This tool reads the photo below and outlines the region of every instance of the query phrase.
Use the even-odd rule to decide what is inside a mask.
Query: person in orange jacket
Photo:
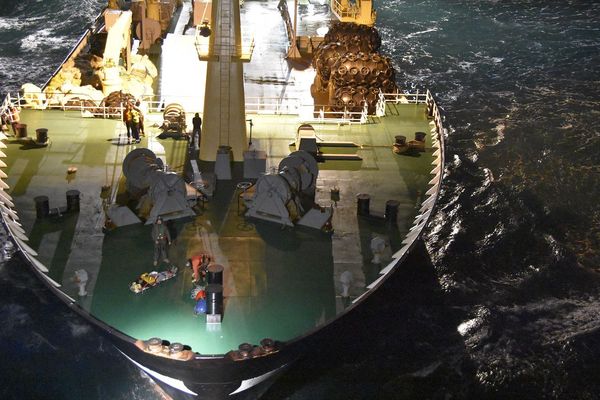
[[[201,277],[204,278],[206,274],[206,271],[211,260],[210,256],[203,253],[198,255],[192,256],[188,261],[188,266],[192,267],[193,273],[193,282],[199,282]]]
[[[127,135],[127,143],[131,142],[132,128],[133,120],[131,103],[127,102],[123,111],[122,120],[123,118],[123,123],[125,124]]]

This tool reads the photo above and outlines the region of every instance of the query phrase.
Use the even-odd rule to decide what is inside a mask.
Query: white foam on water
[[[14,330],[19,328],[31,322],[31,316],[26,312],[26,308],[19,304],[7,304],[0,308],[0,320],[4,321],[0,328],[0,336],[8,336],[14,334]]]
[[[69,321],[68,324],[71,334],[75,337],[79,337],[87,335],[91,330],[91,326],[87,324],[72,322],[74,321]]]
[[[476,69],[476,63],[472,62],[464,61],[462,61],[458,63],[458,67],[464,71],[470,72],[474,72]]]
[[[73,42],[70,38],[63,36],[55,36],[53,30],[49,29],[44,29],[35,32],[27,36],[21,40],[21,48],[25,51],[36,51],[45,48],[57,49],[58,48],[69,48]]]
[[[416,36],[421,35],[432,32],[435,32],[439,30],[439,28],[435,27],[427,29],[420,31],[411,33],[406,36],[406,38],[411,38]]]
[[[28,22],[24,19],[12,17],[0,17],[0,34],[9,31],[18,31],[22,30],[28,26]]]

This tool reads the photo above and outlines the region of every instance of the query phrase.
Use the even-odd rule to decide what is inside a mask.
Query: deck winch
[[[292,153],[281,161],[278,168],[278,172],[263,175],[259,178],[254,186],[253,195],[244,198],[247,209],[246,216],[279,223],[289,226],[302,225],[319,229],[329,227],[333,212],[333,207],[321,207],[314,202],[318,172],[317,162],[311,154],[301,150]],[[252,193],[251,189],[246,193]]]
[[[144,204],[147,200],[151,208],[146,221],[147,224],[154,223],[159,215],[166,220],[196,215],[187,203],[185,182],[180,176],[173,172],[166,172],[162,162],[150,149],[140,148],[132,151],[126,156],[123,162],[123,173],[127,179],[126,187],[128,192],[135,197],[139,197],[139,205]]]
[[[171,103],[166,106],[163,112],[163,117],[164,121],[161,127],[163,133],[174,132],[179,134],[185,136],[186,132],[186,120],[185,111],[182,105],[175,103]]]

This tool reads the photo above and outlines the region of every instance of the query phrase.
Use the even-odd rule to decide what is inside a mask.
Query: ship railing
[[[170,96],[164,96],[160,97],[154,96],[142,96],[140,100],[144,105],[145,109],[149,112],[154,113],[163,113],[164,109],[168,104],[165,100],[165,98]]]
[[[6,108],[8,108],[8,103],[27,109],[57,109],[65,111],[79,111],[86,115],[92,114],[96,117],[111,118],[118,118],[122,116],[123,106],[108,106],[91,99],[88,94],[71,92],[67,94],[59,94],[60,98],[55,96],[48,98],[44,93],[26,94],[22,96],[19,92],[14,95],[7,94],[5,98]],[[245,99],[246,113],[257,114],[278,115],[283,114],[298,115],[300,106],[300,98],[287,98],[283,99],[276,97],[269,98],[263,97],[249,97]],[[153,113],[162,113],[165,107],[170,103],[165,99],[179,99],[171,102],[191,103],[196,97],[162,94],[161,96],[153,95],[143,95],[138,98],[143,105],[143,109]],[[203,110],[185,110],[189,112],[198,112]]]
[[[83,116],[91,116],[107,118],[117,118],[122,116],[123,107],[106,106],[102,104],[96,106],[96,101],[91,99],[88,94],[71,92],[66,94],[54,95],[47,97],[45,93],[25,93],[21,96],[21,92],[17,92],[15,95],[7,94],[6,98],[14,105],[24,109],[34,109],[41,110],[50,109],[66,111],[80,111]]]
[[[350,18],[355,18],[360,12],[360,7],[356,4],[349,4],[347,1],[345,6],[340,0],[333,0],[331,3],[331,8],[333,12],[337,16],[341,19]]]
[[[414,93],[405,92],[401,92],[385,93],[380,90],[378,94],[378,101],[376,105],[376,115],[380,117],[385,115],[386,104],[390,103],[395,104],[421,104],[427,102],[427,92],[423,92],[418,90]]]
[[[281,115],[299,115],[304,122],[310,122],[344,124],[363,124],[368,122],[369,113],[366,104],[361,111],[325,111],[331,107],[325,105],[303,104],[300,98],[260,97],[248,96],[245,100],[245,109],[247,114]],[[107,118],[122,118],[123,106],[106,106],[102,104],[96,105],[97,101],[90,99],[88,94],[71,92],[67,94],[60,94],[61,98],[51,97],[47,98],[43,93],[33,94],[27,93],[22,96],[19,92],[15,95],[8,94],[2,104],[3,110],[7,108],[9,104],[17,105],[23,108],[38,109],[59,109],[65,111],[79,111],[83,116]],[[384,116],[386,104],[391,103],[398,104],[405,103],[416,104],[429,103],[431,98],[429,92],[401,93],[384,93],[380,91],[375,113],[379,117]],[[182,103],[187,99],[180,96],[154,95],[144,95],[139,98],[143,105],[143,109],[151,113],[162,113],[166,105],[165,98],[181,98]],[[191,110],[185,110],[189,112],[196,112]]]
[[[277,97],[245,97],[245,110],[247,114],[255,114],[278,115],[284,114],[293,115],[298,115],[299,99],[291,98],[287,98],[283,100]],[[179,96],[174,96],[164,95],[160,97],[154,96],[143,96],[139,98],[149,112],[158,113],[162,113],[164,109],[169,103],[164,100],[167,98],[180,98],[182,103],[187,101]],[[186,110],[186,112],[197,112],[192,110]],[[202,110],[198,110],[200,113]]]
[[[307,104],[301,106],[302,111],[299,115],[302,123],[336,124],[340,125],[361,124],[366,123],[368,118],[368,107],[366,103],[361,111],[350,111],[346,108],[342,111],[325,111],[331,107],[328,105],[319,105]]]
[[[196,27],[195,40],[195,46],[199,59],[204,61],[209,60],[214,56],[222,55],[226,55],[234,57],[238,57],[242,61],[250,61],[255,45],[255,41],[253,36],[245,35],[241,38],[242,43],[238,45],[232,44],[225,44],[215,43],[211,46],[208,38],[202,35],[203,26],[199,25]]]
[[[14,105],[11,99],[11,96],[9,92],[4,98],[1,104],[0,105],[0,114],[3,118],[5,117],[11,121],[8,122],[12,122],[12,113],[10,112],[10,108]]]
[[[438,138],[443,144],[443,138],[442,136],[446,133],[445,129],[443,125],[443,117],[439,108],[432,95],[429,90],[427,90],[425,103],[427,104],[428,114],[433,120]]]
[[[300,98],[287,98],[283,99],[279,97],[263,97],[249,96],[245,98],[245,107],[246,113],[255,114],[280,115],[282,114],[291,115],[295,115],[299,114],[300,104]]]
[[[250,61],[255,47],[254,37],[240,45],[220,44],[216,44],[211,47],[208,43],[196,43],[196,50],[199,56],[200,60],[206,61],[211,59],[212,56],[221,56],[226,55],[239,58],[242,61]]]

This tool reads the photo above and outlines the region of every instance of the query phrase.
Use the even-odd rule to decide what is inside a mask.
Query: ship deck
[[[395,135],[403,133],[410,137],[416,131],[429,131],[423,105],[401,104],[388,109],[388,115],[365,125],[314,125],[321,139],[353,141],[361,145],[357,152],[364,161],[333,161],[320,164],[316,201],[322,205],[331,205],[330,190],[336,186],[340,191],[333,218],[333,235],[307,228],[284,228],[277,224],[244,218],[237,200],[236,183],[244,180],[237,164],[232,181],[219,181],[215,195],[195,217],[175,221],[171,226],[174,242],[170,250],[170,261],[181,269],[177,277],[141,294],[131,292],[128,285],[141,274],[152,270],[153,248],[149,226],[140,224],[117,228],[106,234],[102,232],[104,217],[103,208],[112,196],[101,196],[102,185],[116,188],[121,177],[121,160],[135,145],[124,144],[124,129],[120,121],[82,118],[77,112],[23,110],[22,119],[30,128],[43,127],[49,130],[50,146],[36,147],[15,139],[5,140],[8,183],[31,247],[38,252],[40,261],[49,268],[49,276],[63,285],[62,289],[93,315],[133,337],[143,339],[156,336],[190,345],[196,351],[206,354],[222,354],[244,342],[257,343],[264,337],[289,340],[331,319],[349,303],[341,297],[340,274],[350,270],[354,278],[349,301],[360,295],[389,259],[381,264],[371,264],[370,239],[379,234],[389,243],[388,254],[397,251],[416,214],[429,180],[432,158],[430,150],[415,157],[394,154],[390,149]],[[193,313],[191,271],[184,267],[187,257],[204,251],[225,267],[224,280],[225,312],[221,326],[211,327]],[[289,148],[299,124],[297,116],[253,115],[254,125],[253,136],[256,147],[268,151],[268,166],[274,166],[294,148]],[[159,129],[151,128],[139,146],[151,148],[175,170],[183,170],[187,142],[170,139],[158,140]],[[357,217],[356,193],[370,193],[372,213],[383,213],[386,201],[392,199],[400,202],[397,226],[386,224],[381,219]],[[66,191],[74,189],[81,191],[80,212],[52,216],[46,219],[36,219],[34,197],[48,196],[51,209],[66,206]],[[88,295],[78,299],[77,287],[73,281],[75,271],[82,268],[89,272]],[[69,166],[77,167],[77,173],[67,174]],[[429,134],[426,147],[431,148]]]
[[[334,205],[333,233],[329,234],[309,228],[286,228],[274,223],[249,219],[244,216],[236,187],[243,179],[241,163],[235,163],[232,180],[218,181],[214,197],[199,208],[195,217],[172,221],[170,225],[173,241],[169,254],[170,261],[180,269],[176,277],[140,294],[131,293],[128,285],[143,273],[164,268],[153,268],[153,246],[150,226],[139,224],[119,227],[104,234],[105,209],[114,199],[122,179],[121,164],[126,154],[135,147],[149,147],[173,170],[183,173],[187,152],[187,141],[158,138],[159,128],[147,125],[146,136],[138,146],[125,143],[125,128],[121,121],[81,117],[80,112],[55,110],[23,110],[21,116],[31,135],[36,128],[48,128],[49,145],[42,148],[12,137],[5,141],[7,183],[32,248],[36,250],[50,277],[62,285],[61,289],[92,315],[132,337],[143,340],[155,337],[185,344],[201,354],[223,354],[245,342],[257,344],[265,337],[285,341],[300,336],[332,319],[365,291],[400,248],[427,191],[433,155],[429,122],[424,104],[388,104],[384,118],[371,117],[367,124],[344,125],[312,123],[319,138],[325,141],[350,141],[360,145],[356,152],[363,161],[328,161],[319,165],[316,202],[325,206],[332,205],[331,189],[339,188],[340,198]],[[224,269],[224,316],[221,325],[207,325],[204,317],[193,314],[194,302],[190,297],[193,273],[184,266],[187,258],[198,253],[209,253]],[[298,115],[269,115],[253,114],[246,117],[253,120],[252,140],[255,147],[267,152],[267,169],[276,168],[280,160],[289,154],[299,125],[304,122]],[[276,80],[256,79],[265,62],[257,58],[258,65],[249,64],[246,79],[247,96],[270,96],[286,87],[277,79],[296,79],[289,66],[281,69]],[[66,191],[75,189],[81,192],[79,213],[56,213],[48,218],[37,220],[34,197],[48,196],[51,210],[66,206]],[[398,155],[391,152],[395,135],[405,135],[410,141],[416,132],[426,132],[426,151],[412,155]],[[373,264],[370,243],[374,235],[384,238],[388,246],[381,264]],[[358,193],[370,193],[373,218],[357,217],[356,197]],[[74,275],[82,267],[89,273],[88,296],[78,298]],[[387,200],[399,201],[397,225],[385,223],[381,217]],[[349,298],[341,298],[340,275],[349,270],[353,278]],[[162,119],[160,114],[147,115],[148,124]],[[209,171],[213,164],[201,163],[201,169]],[[68,174],[67,167],[77,167],[77,172]],[[111,190],[102,192],[103,185]]]

